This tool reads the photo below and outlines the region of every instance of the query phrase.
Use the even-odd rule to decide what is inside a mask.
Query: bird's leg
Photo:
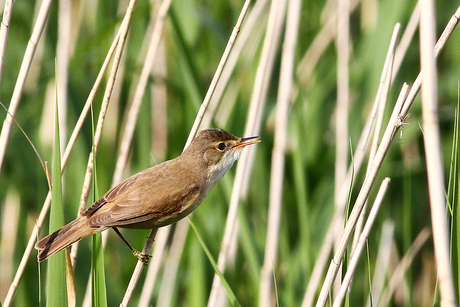
[[[144,253],[141,252],[133,248],[129,243],[123,236],[119,230],[115,227],[112,227],[113,229],[118,235],[125,243],[129,248],[132,252],[135,257],[145,265],[148,266],[149,261],[152,256],[148,254]]]

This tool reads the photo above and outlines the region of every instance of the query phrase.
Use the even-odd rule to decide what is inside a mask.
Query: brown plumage
[[[164,162],[133,175],[113,188],[86,210],[83,215],[38,242],[35,247],[41,251],[38,256],[38,260],[42,261],[83,238],[105,230],[110,227],[117,227],[141,229],[150,229],[165,226],[178,221],[193,211],[204,199],[212,188],[225,174],[238,158],[243,147],[260,141],[258,137],[241,139],[221,129],[208,129],[200,132],[187,149],[177,158]]]

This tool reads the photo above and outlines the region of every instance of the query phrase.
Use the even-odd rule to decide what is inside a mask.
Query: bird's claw
[[[146,266],[148,266],[149,261],[152,256],[146,253],[143,253],[136,250],[133,250],[133,255]]]

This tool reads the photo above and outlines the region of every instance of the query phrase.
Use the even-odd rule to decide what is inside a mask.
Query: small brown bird
[[[192,212],[205,198],[218,181],[223,177],[239,157],[242,150],[245,146],[260,142],[260,137],[239,138],[221,129],[208,129],[200,132],[190,145],[180,156],[142,171],[128,178],[113,188],[86,210],[83,215],[38,242],[34,247],[41,251],[38,256],[38,260],[42,261],[83,238],[105,230],[111,226],[128,246],[139,260],[147,264],[150,256],[133,249],[123,237],[116,227],[139,229],[150,229],[162,227],[178,221]]]

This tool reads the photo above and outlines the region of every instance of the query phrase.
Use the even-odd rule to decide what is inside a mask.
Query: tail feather
[[[35,248],[41,251],[38,256],[38,261],[42,261],[45,260],[56,253],[66,248],[72,244],[80,240],[85,237],[96,233],[106,229],[101,227],[92,227],[87,224],[87,217],[80,217],[75,220],[64,226],[60,229],[49,235],[43,238],[43,239],[36,243]]]

